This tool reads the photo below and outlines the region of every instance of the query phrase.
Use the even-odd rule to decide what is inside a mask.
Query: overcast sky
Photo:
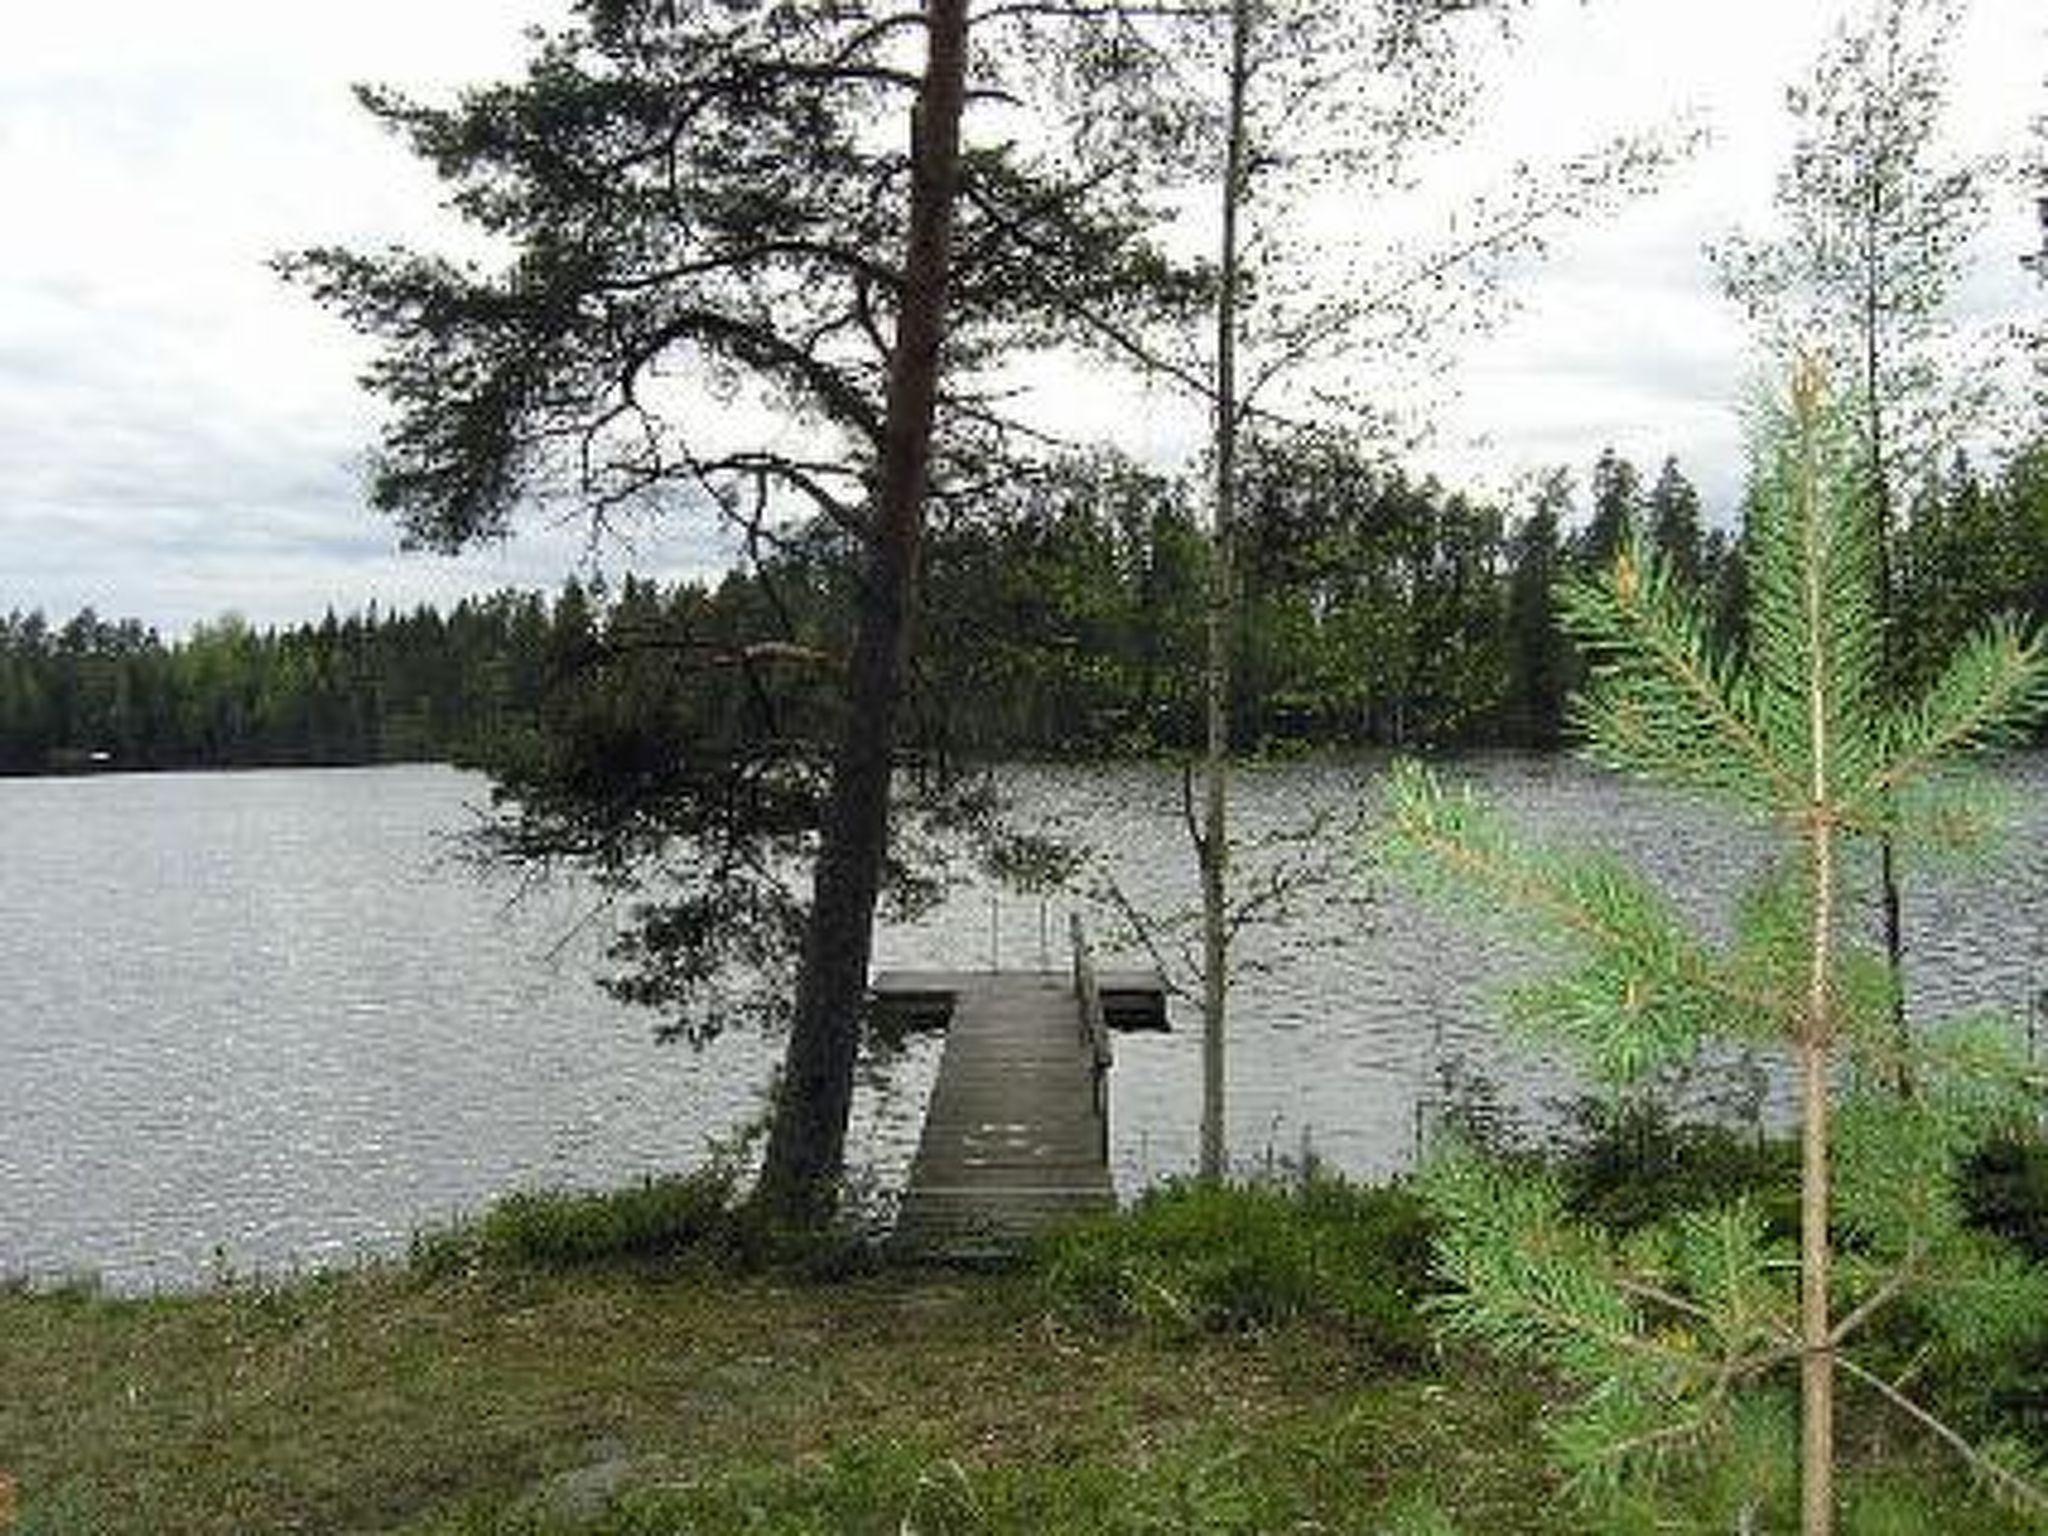
[[[0,610],[39,608],[62,617],[85,605],[176,631],[231,609],[266,624],[515,584],[554,585],[586,556],[574,530],[528,526],[510,545],[460,559],[397,552],[392,528],[362,505],[362,460],[379,418],[353,381],[366,355],[340,324],[274,278],[264,264],[278,250],[318,243],[434,242],[444,233],[431,180],[353,104],[350,81],[385,80],[424,94],[514,70],[524,55],[521,27],[562,16],[547,0],[352,0],[346,6],[224,0],[14,6],[0,79]],[[1836,0],[1543,0],[1489,106],[1489,141],[1517,154],[1569,153],[1611,132],[1697,108],[1716,137],[1657,197],[1567,236],[1522,284],[1520,317],[1467,350],[1461,398],[1445,416],[1429,464],[1457,484],[1506,485],[1518,471],[1565,461],[1582,467],[1610,442],[1647,468],[1675,452],[1720,513],[1740,482],[1736,405],[1750,362],[1738,317],[1714,291],[1701,244],[1764,216],[1786,141],[1783,87],[1806,69],[1841,8]],[[2017,146],[2048,100],[2048,8],[2036,0],[1978,0],[1957,59],[1957,136],[1963,147]],[[1976,312],[2020,318],[2048,302],[2014,260],[2035,239],[2030,206],[2016,197],[2001,209],[1966,301]],[[685,529],[606,562],[673,575],[701,566],[706,545]]]

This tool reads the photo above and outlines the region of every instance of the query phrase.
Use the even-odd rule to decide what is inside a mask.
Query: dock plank
[[[998,978],[1032,979],[1071,990],[1071,974],[1061,971],[972,972],[919,969],[894,969],[877,973],[870,990],[878,1006],[898,1016],[930,1021],[940,1020],[957,991]],[[1096,972],[1109,1026],[1116,1031],[1162,1032],[1168,1029],[1163,981],[1158,970],[1136,968],[1105,968]]]
[[[1081,1032],[1079,1006],[1069,977],[1059,973],[900,972],[877,978],[876,992],[952,998],[946,1045],[897,1224],[897,1244],[915,1255],[956,1260],[984,1258],[1010,1251],[1031,1233],[1064,1216],[1114,1206],[1113,1186],[1101,1151],[1103,1124],[1096,1111],[1095,1054]]]

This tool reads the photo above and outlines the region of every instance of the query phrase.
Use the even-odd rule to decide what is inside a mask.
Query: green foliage
[[[2037,1130],[2002,1133],[1970,1150],[1957,1175],[1957,1193],[1968,1231],[1948,1235],[1949,1246],[1976,1251],[1971,1282],[1930,1298],[1936,1322],[1912,1310],[1902,1319],[1881,1320],[1872,1343],[1893,1371],[1913,1370],[1927,1395],[1941,1402],[1967,1431],[1982,1438],[2011,1437],[2036,1461],[2048,1458],[2048,1340],[2037,1321],[2048,1306],[2048,1149]],[[1966,1333],[1982,1346],[1961,1358],[1930,1351],[1924,1345],[1930,1331]]]
[[[808,1281],[837,1281],[872,1272],[881,1264],[874,1235],[852,1222],[821,1228],[789,1225],[745,1195],[747,1162],[738,1145],[719,1145],[708,1162],[689,1173],[648,1177],[621,1188],[595,1191],[529,1190],[502,1196],[476,1218],[416,1232],[409,1247],[408,1270],[427,1282],[491,1273],[620,1271],[668,1277],[703,1272],[730,1276],[765,1272]]]
[[[372,497],[417,543],[450,550],[504,535],[527,504],[565,496],[599,533],[630,514],[690,512],[758,548],[806,516],[860,537],[868,511],[865,478],[880,457],[890,340],[908,276],[893,263],[904,246],[910,145],[898,129],[920,86],[896,53],[897,29],[867,4],[733,5],[716,0],[577,0],[565,26],[539,33],[524,77],[467,90],[447,106],[414,101],[386,88],[359,91],[363,107],[434,168],[454,208],[502,255],[488,266],[404,249],[299,251],[276,265],[380,345],[364,381],[393,411],[374,461]],[[976,139],[962,159],[946,304],[949,370],[961,387],[993,361],[1076,334],[1180,302],[1180,279],[1140,237],[1148,216],[1140,190],[1054,148],[1068,138],[1054,130],[1030,153],[1019,136]],[[983,397],[969,420],[941,426],[940,479],[979,479],[1014,461],[996,401]],[[799,450],[772,428],[736,439],[719,404],[741,394],[810,433]],[[996,23],[974,48],[977,80],[1026,90]]]
[[[539,596],[504,592],[461,601],[451,611],[368,612],[276,629],[256,630],[232,615],[172,642],[134,622],[105,622],[89,609],[53,629],[37,614],[0,616],[0,773],[36,773],[55,767],[137,769],[319,764],[344,765],[451,758],[473,754],[494,736],[531,726],[542,699],[545,638],[555,618]]]
[[[737,1200],[738,1178],[731,1166],[714,1164],[691,1174],[651,1177],[621,1189],[598,1192],[527,1191],[504,1196],[472,1222],[415,1234],[410,1251],[411,1266],[430,1280],[489,1266],[561,1269],[631,1265],[730,1264],[744,1249],[744,1230]]]
[[[1596,1526],[1564,1502],[1537,1451],[1554,1384],[1498,1362],[1451,1353],[1425,1372],[1376,1370],[1349,1331],[1314,1320],[1260,1334],[1180,1337],[1145,1328],[1077,1330],[1048,1319],[1037,1275],[898,1273],[827,1286],[722,1274],[646,1276],[636,1269],[495,1270],[434,1280],[379,1268],[192,1295],[86,1300],[0,1294],[0,1439],[19,1492],[19,1536],[232,1536],[277,1531],[435,1536],[699,1536],[748,1531],[979,1536],[1153,1536],[1330,1532],[1354,1536],[1584,1536],[1587,1531],[1730,1536],[1740,1508],[1709,1487],[1645,1501]],[[1857,1447],[1848,1508],[1870,1496],[1949,1536],[2014,1536],[2026,1526],[1991,1509],[1942,1466],[1893,1439]],[[1755,1511],[1754,1531],[1783,1531],[1782,1500]]]
[[[0,616],[0,773],[34,772],[105,749],[116,767],[186,767],[456,759],[536,790],[547,773],[560,793],[639,786],[638,808],[655,804],[693,729],[707,752],[764,722],[795,763],[826,737],[832,669],[848,626],[847,583],[822,551],[802,543],[712,586],[636,582],[467,599],[448,610],[377,611],[269,630],[222,621],[179,641],[86,612],[58,624],[34,614]],[[1245,477],[1244,601],[1232,726],[1236,745],[1554,744],[1564,724],[1564,692],[1583,672],[1555,611],[1567,579],[1568,487],[1554,482],[1519,520],[1378,464],[1351,444],[1261,445]],[[1186,486],[1112,461],[1077,464],[992,491],[975,518],[933,531],[924,562],[923,626],[930,643],[916,688],[919,735],[955,754],[1140,754],[1189,748],[1201,736],[1196,698],[1203,558]],[[1966,719],[2001,660],[1979,631],[1989,615],[2048,621],[2048,450],[2035,448],[1986,479],[1963,467],[1916,503],[1903,558],[1903,676],[1927,685],[1975,633],[1975,659],[1950,674],[1940,720]],[[1659,492],[1681,509],[1649,534],[1668,588],[1689,591],[1688,566],[1717,594],[1699,652],[1731,668],[1745,554],[1716,531],[1691,548],[1681,479],[1667,471]],[[788,646],[737,665],[778,606],[791,627]]]
[[[1910,1374],[1954,1423],[1981,1437],[2009,1434],[2048,1454],[2048,1333],[2038,1322],[2048,1304],[2042,1260],[2048,1257],[2048,1157],[2037,1134],[2020,1129],[1972,1146],[1932,1182],[1953,1184],[1954,1201],[1935,1202],[1931,1215],[1964,1218],[1963,1229],[1943,1222],[1948,1261],[1930,1244],[1914,1262],[1971,1278],[1889,1307],[1871,1319],[1864,1336],[1865,1357],[1891,1374]],[[1662,1222],[1743,1201],[1774,1239],[1789,1240],[1797,1228],[1797,1141],[1671,1119],[1654,1097],[1632,1097],[1615,1104],[1590,1099],[1578,1107],[1579,1129],[1540,1165],[1557,1184],[1565,1214],[1612,1239],[1624,1239]],[[1842,1262],[1846,1297],[1865,1297],[1899,1258],[1897,1241],[1851,1234]],[[1855,1182],[1881,1191],[1929,1187],[1928,1175],[1897,1158]],[[1851,1101],[1848,1118],[1889,1116],[1902,1110],[1889,1092]]]
[[[1346,1431],[1288,1425],[1251,1440],[1216,1432],[1169,1446],[1135,1467],[1118,1466],[1095,1447],[1078,1444],[1059,1465],[1043,1466],[959,1456],[919,1438],[868,1438],[790,1463],[744,1463],[712,1474],[663,1479],[622,1491],[595,1514],[553,1512],[542,1502],[517,1511],[427,1523],[413,1536],[694,1536],[698,1533],[744,1531],[767,1536],[838,1536],[1037,1536],[1048,1531],[1088,1536],[1247,1536],[1289,1529],[1341,1530],[1363,1536],[1438,1536],[1456,1530],[1432,1498],[1410,1494],[1383,1514],[1345,1485]]]
[[[1522,1030],[1559,1036],[1574,1046],[1577,1060],[1601,1081],[1620,1087],[1693,1059],[1717,999],[1725,1002],[1734,985],[1719,957],[1688,931],[1663,895],[1612,857],[1527,845],[1486,802],[1468,787],[1445,788],[1428,769],[1406,760],[1393,765],[1388,794],[1390,815],[1399,832],[1386,848],[1391,870],[1439,896],[1468,900],[1477,910],[1526,924],[1574,957],[1574,967],[1526,984],[1513,993],[1513,1019]]]
[[[1979,1020],[1922,1021],[1905,1044],[1890,1027],[1892,987],[1882,960],[1844,937],[1846,840],[1944,820],[1944,831],[1975,818],[1947,816],[1936,770],[1952,757],[2009,739],[2048,710],[2048,648],[2039,634],[1995,624],[1910,705],[1893,708],[1881,687],[1874,519],[1848,409],[1828,403],[1817,370],[1801,368],[1788,405],[1760,415],[1750,571],[1754,601],[1744,657],[1720,651],[1698,606],[1639,538],[1621,548],[1605,578],[1567,593],[1567,615],[1592,664],[1579,714],[1593,755],[1620,770],[1716,797],[1780,830],[1780,856],[1741,905],[1727,941],[1695,936],[1659,895],[1612,861],[1523,845],[1488,808],[1411,764],[1396,771],[1390,798],[1395,861],[1427,886],[1463,894],[1550,939],[1568,965],[1516,994],[1518,1020],[1613,1088],[1640,1090],[1711,1042],[1788,1047],[1810,1086],[1795,1246],[1787,1191],[1770,1189],[1767,1166],[1737,1167],[1742,1189],[1709,1189],[1699,1204],[1574,1203],[1556,1172],[1519,1170],[1452,1146],[1433,1163],[1422,1189],[1443,1223],[1442,1264],[1453,1293],[1436,1304],[1449,1331],[1562,1373],[1577,1395],[1551,1425],[1552,1444],[1579,1488],[1612,1508],[1674,1478],[1720,1480],[1766,1503],[1786,1474],[1770,1422],[1787,1416],[1789,1368],[1810,1354],[1924,1426],[1931,1418],[1893,1383],[2000,1361],[2048,1336],[2048,1274],[1970,1224],[1961,1189],[1977,1146],[2031,1122],[2012,1028]],[[1940,1434],[2004,1495],[2048,1508],[2019,1459],[1968,1445],[1946,1424]],[[1799,1469],[1806,1491],[1826,1506],[1832,1459]],[[1824,1317],[1801,1305],[1801,1275],[1821,1276]],[[1828,1411],[1806,1371],[1801,1412]]]
[[[1790,1232],[1797,1222],[1789,1195],[1796,1176],[1796,1150],[1790,1142],[1764,1139],[1723,1126],[1673,1120],[1655,1098],[1633,1098],[1616,1103],[1592,1099],[1582,1110],[1584,1129],[1554,1161],[1570,1214],[1623,1237],[1681,1213],[1708,1208],[1735,1198],[1746,1199],[1775,1230]]]
[[[1326,1320],[1351,1330],[1374,1355],[1403,1360],[1415,1358],[1426,1340],[1416,1304],[1428,1285],[1429,1227],[1417,1198],[1401,1188],[1370,1188],[1317,1174],[1295,1189],[1268,1185],[1172,1184],[1147,1192],[1130,1211],[1081,1223],[1045,1239],[1033,1260],[1050,1305],[1066,1315],[1099,1322],[1139,1322],[1177,1335],[1258,1330],[1300,1319]]]
[[[1992,1138],[1973,1152],[1965,1185],[1965,1202],[1972,1225],[2012,1243],[2038,1263],[2048,1262],[2048,1141],[2039,1132]]]

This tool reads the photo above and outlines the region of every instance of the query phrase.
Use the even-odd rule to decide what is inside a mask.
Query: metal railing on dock
[[[1080,913],[1070,913],[1074,979],[1081,1042],[1090,1052],[1092,1060],[1093,1103],[1099,1130],[1099,1155],[1106,1165],[1109,1154],[1109,1108],[1108,1075],[1114,1061],[1114,1050],[1104,1008],[1100,986]]]

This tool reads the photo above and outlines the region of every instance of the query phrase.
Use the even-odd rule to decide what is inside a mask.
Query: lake
[[[187,1286],[217,1273],[322,1265],[401,1250],[408,1236],[520,1186],[599,1186],[684,1166],[756,1109],[779,1047],[740,1035],[698,1052],[651,1043],[651,1017],[608,1000],[593,984],[604,924],[587,899],[558,889],[520,900],[452,862],[450,841],[485,797],[484,781],[443,767],[0,780],[0,1275],[93,1271],[116,1290]],[[1495,993],[1526,962],[1508,942],[1470,934],[1390,892],[1338,843],[1351,879],[1298,905],[1289,934],[1250,932],[1231,1036],[1231,1156],[1246,1169],[1313,1153],[1352,1174],[1383,1177],[1409,1164],[1423,1112],[1448,1071],[1479,1071],[1507,1111],[1534,1120],[1573,1085],[1565,1072],[1499,1036]],[[1989,870],[1928,874],[1908,890],[1916,1001],[1933,1008],[1997,1006],[2020,1018],[2048,977],[2048,762],[2035,755],[2000,770],[2015,810],[2015,832]],[[1759,837],[1720,813],[1599,777],[1562,758],[1497,757],[1462,763],[1545,832],[1587,837],[1635,855],[1710,922],[1758,859]],[[1163,769],[1015,769],[1018,802],[1096,847],[1132,905],[1163,920],[1194,900],[1177,778]],[[1124,1193],[1194,1166],[1200,1043],[1193,1010],[1176,1002],[1174,1035],[1124,1037],[1112,1082],[1113,1159]],[[878,935],[877,965],[1063,965],[1066,902],[997,894],[970,880],[929,920]],[[862,1081],[848,1152],[863,1182],[885,1195],[903,1179],[938,1056],[929,1037]],[[1319,763],[1250,769],[1237,777],[1237,815],[1250,833],[1370,803],[1373,763]]]

